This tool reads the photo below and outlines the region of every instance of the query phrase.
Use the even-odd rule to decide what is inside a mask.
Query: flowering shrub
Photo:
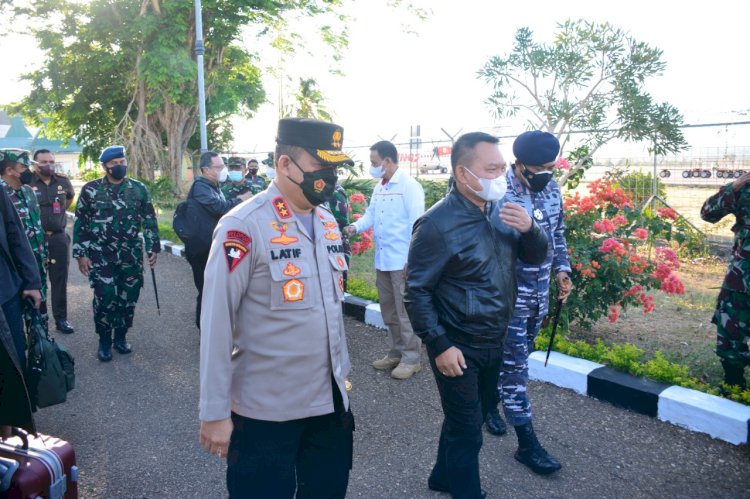
[[[371,228],[366,231],[355,235],[349,238],[350,245],[352,251],[352,255],[358,255],[369,251],[373,246],[373,231]],[[353,220],[357,220],[362,217],[367,207],[367,203],[365,197],[362,193],[357,192],[350,194],[349,199],[351,210]]]
[[[605,316],[612,322],[616,322],[627,307],[641,307],[646,314],[654,309],[654,297],[647,292],[654,289],[673,294],[684,294],[684,286],[675,273],[680,264],[677,254],[668,244],[682,240],[681,228],[672,224],[678,215],[670,208],[661,208],[654,214],[647,210],[634,209],[631,197],[621,188],[615,187],[609,179],[600,179],[588,185],[589,195],[583,197],[578,193],[565,197],[566,238],[572,269],[571,277],[576,287],[566,304],[567,318],[589,328],[600,318]],[[551,301],[555,301],[556,291],[549,294]]]

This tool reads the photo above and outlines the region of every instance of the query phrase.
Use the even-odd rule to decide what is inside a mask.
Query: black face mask
[[[250,174],[254,176],[257,175],[258,171],[258,168],[250,168],[249,171]]]
[[[301,183],[297,183],[290,176],[289,179],[300,187],[304,196],[312,205],[316,206],[329,201],[333,196],[337,181],[337,173],[335,168],[326,168],[313,172],[307,172],[302,169],[294,159],[290,157],[291,160],[303,174],[303,179]]]
[[[119,164],[112,167],[108,168],[108,172],[114,179],[119,180],[123,179],[126,175],[127,171],[127,164]]]
[[[531,191],[536,192],[541,192],[547,185],[552,178],[552,171],[542,171],[537,173],[533,173],[526,168],[523,164],[523,169],[522,174],[529,184]]]
[[[33,178],[33,174],[30,169],[25,169],[20,175],[20,180],[22,184],[29,184],[32,182]]]

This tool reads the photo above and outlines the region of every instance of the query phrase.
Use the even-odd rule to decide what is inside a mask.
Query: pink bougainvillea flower
[[[361,204],[366,202],[364,195],[360,193],[353,193],[350,197],[349,199],[351,203],[357,203]]]
[[[644,228],[636,228],[634,231],[634,235],[638,238],[642,240],[643,240],[647,239],[648,235],[648,230]]]
[[[566,158],[562,157],[558,158],[555,164],[555,167],[564,170],[568,170],[571,168],[571,164],[569,162]]]
[[[658,208],[657,210],[657,214],[661,217],[663,218],[667,218],[673,220],[677,220],[678,216],[674,209],[666,207],[664,208]]]

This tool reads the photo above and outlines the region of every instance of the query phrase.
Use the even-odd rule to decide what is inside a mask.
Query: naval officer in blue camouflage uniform
[[[508,329],[498,383],[498,392],[508,421],[514,428],[520,443],[515,458],[538,474],[547,474],[561,469],[560,463],[545,451],[538,441],[533,430],[531,407],[527,390],[528,376],[528,356],[548,310],[548,295],[553,271],[559,293],[558,298],[567,299],[572,289],[572,284],[568,275],[571,271],[564,234],[563,205],[560,186],[553,180],[553,171],[560,148],[559,140],[551,133],[539,131],[530,131],[522,134],[514,141],[513,150],[516,161],[506,174],[507,188],[505,200],[525,207],[530,216],[545,230],[549,242],[545,261],[540,265],[527,264],[519,260],[515,263],[518,286],[514,312]],[[508,431],[496,408],[486,416],[488,431],[496,435],[501,435]]]

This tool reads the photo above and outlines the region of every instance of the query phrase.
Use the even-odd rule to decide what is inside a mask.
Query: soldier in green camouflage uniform
[[[351,255],[352,255],[351,246],[348,239],[344,234],[343,228],[350,224],[350,215],[351,207],[345,189],[338,183],[331,199],[327,204],[337,222],[342,235],[342,241],[346,263],[348,268]],[[343,275],[344,281],[344,290],[347,290],[348,271],[344,271]]]
[[[130,353],[131,347],[125,340],[128,330],[132,325],[135,307],[143,282],[143,242],[138,232],[142,232],[149,263],[153,268],[160,248],[160,240],[155,212],[147,189],[140,181],[125,177],[127,168],[123,146],[111,146],[102,153],[100,159],[106,176],[88,183],[82,188],[77,204],[73,238],[73,257],[77,258],[81,272],[88,277],[94,293],[93,306],[96,332],[99,336],[98,358],[104,362],[111,360],[112,336],[114,332],[114,348],[121,354]]]
[[[30,245],[35,257],[42,283],[41,292],[41,303],[39,310],[44,330],[48,331],[48,316],[46,302],[47,291],[46,276],[46,267],[48,260],[48,251],[41,222],[41,211],[35,194],[29,184],[33,178],[33,174],[29,169],[32,163],[28,151],[17,149],[1,149],[2,155],[4,159],[0,165],[0,188],[3,188],[12,202],[21,220]],[[28,331],[33,315],[28,303],[24,301],[23,306],[24,322]]]
[[[724,380],[727,384],[740,386],[745,389],[744,367],[750,363],[748,351],[747,339],[750,334],[750,184],[750,172],[722,187],[719,192],[707,199],[701,210],[701,216],[706,222],[716,223],[728,214],[733,214],[736,220],[732,230],[735,234],[732,257],[717,300],[717,305],[712,320],[717,327],[717,343],[716,352],[720,359],[725,374]]]
[[[262,192],[262,188],[255,184],[249,179],[245,177],[246,171],[245,160],[240,157],[230,157],[227,164],[228,172],[228,179],[220,184],[220,189],[227,200],[238,197],[242,194],[249,192],[253,195]]]

